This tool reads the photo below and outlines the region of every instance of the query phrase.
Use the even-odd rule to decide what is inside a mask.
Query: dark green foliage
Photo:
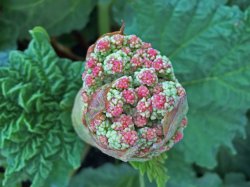
[[[1,17],[0,16],[0,34],[1,32],[0,39],[0,51],[3,51],[7,49],[12,49],[16,47],[16,42],[18,35],[18,33],[16,25],[9,20],[5,19]],[[1,16],[1,13],[0,15]]]
[[[1,102],[0,109],[0,147],[1,153],[7,160],[7,166],[3,183],[6,187],[25,179],[31,179],[34,187],[57,185],[61,187],[67,184],[68,177],[73,169],[78,167],[80,163],[80,157],[82,149],[82,144],[75,133],[71,123],[71,111],[74,98],[81,85],[81,72],[82,63],[58,58],[50,44],[48,34],[41,27],[37,27],[30,31],[33,38],[27,50],[23,52],[19,51],[14,51],[9,54],[9,65],[0,69],[0,98]]]
[[[4,49],[8,49],[10,45],[16,45],[17,37],[22,39],[24,38],[28,38],[28,33],[27,31],[38,25],[42,25],[52,36],[56,36],[61,34],[70,32],[73,30],[78,30],[83,28],[87,23],[89,18],[88,17],[94,6],[96,2],[95,0],[29,0],[24,0],[20,1],[16,0],[1,0],[0,3],[1,8],[0,13],[0,50]]]
[[[219,163],[216,169],[221,175],[223,175],[227,172],[236,172],[241,173],[239,172],[244,172],[249,179],[250,177],[250,145],[249,147],[250,139],[250,114],[249,116],[249,120],[248,125],[246,131],[246,137],[244,138],[238,137],[234,142],[235,147],[236,145],[236,149],[237,153],[233,155],[226,149],[225,148],[221,149],[221,150],[218,155],[218,159]]]
[[[110,186],[119,187],[134,187],[139,186],[139,175],[137,171],[125,164],[123,164],[115,166],[111,164],[106,164],[96,169],[90,168],[88,168],[84,169],[80,174],[73,177],[70,183],[69,187],[112,187]]]
[[[246,8],[250,7],[250,1],[248,0],[228,0],[228,5],[232,6],[235,5],[239,6],[242,10],[248,9]]]
[[[247,181],[245,176],[242,173],[232,172],[229,170],[225,170],[224,172],[225,176],[223,176],[223,178],[217,173],[213,171],[209,171],[205,170],[197,176],[193,166],[185,162],[181,153],[175,150],[170,153],[168,159],[166,163],[166,167],[168,168],[168,173],[170,177],[170,178],[166,186],[167,187],[250,187],[250,182]]]
[[[250,67],[249,63],[250,55],[249,51],[250,47],[250,19],[248,11],[243,12],[236,7],[228,7],[224,5],[222,0],[197,0],[189,1],[185,0],[153,1],[131,1],[124,10],[126,12],[119,11],[118,17],[125,20],[127,24],[126,33],[131,34],[136,34],[142,37],[145,41],[152,42],[153,46],[169,57],[173,64],[177,77],[186,89],[188,95],[189,107],[188,120],[189,118],[189,126],[185,131],[185,136],[184,140],[177,148],[183,152],[185,160],[191,163],[194,162],[200,165],[208,168],[212,168],[216,166],[216,154],[221,145],[229,146],[233,152],[232,140],[238,133],[243,134],[246,123],[245,113],[249,107],[250,99],[249,89],[250,85]],[[130,14],[125,10],[129,10]]]
[[[155,160],[144,163],[132,163],[132,165],[148,175],[151,180],[156,179],[160,185],[169,177],[166,187],[250,187],[249,152],[249,125],[247,121],[246,113],[250,108],[250,0],[244,0],[113,0],[110,15],[98,15],[98,1],[86,0],[24,0],[20,1],[12,0],[0,0],[0,167],[0,187],[3,181],[6,187],[22,187],[21,181],[28,180],[32,181],[32,187],[65,187],[70,180],[70,187],[107,187],[111,186],[120,187],[136,187],[140,185],[139,172],[126,164],[105,164],[97,168],[84,167],[70,179],[74,170],[80,165],[84,145],[78,138],[72,127],[71,120],[71,111],[75,96],[81,85],[81,75],[82,63],[59,58],[50,44],[48,35],[42,28],[37,27],[31,31],[32,39],[27,50],[23,51],[28,43],[28,31],[37,25],[43,26],[52,37],[65,44],[73,50],[77,47],[78,55],[82,57],[86,52],[88,46],[96,40],[99,32],[97,29],[103,18],[110,17],[112,25],[103,25],[107,28],[119,28],[122,18],[126,24],[125,34],[136,34],[144,40],[152,43],[154,48],[158,49],[172,61],[176,75],[187,91],[189,103],[188,126],[185,130],[185,139],[167,153],[168,157],[165,164],[160,164],[165,159]],[[153,187],[157,185],[146,180],[145,187]],[[94,154],[92,159],[97,162]],[[77,36],[73,31],[78,30]]]

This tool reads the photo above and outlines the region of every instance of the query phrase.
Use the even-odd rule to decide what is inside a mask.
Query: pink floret
[[[105,38],[103,38],[99,40],[98,41],[96,45],[96,47],[99,51],[104,52],[108,51],[110,48],[110,41]]]
[[[112,71],[116,73],[121,73],[123,68],[123,62],[120,60],[113,60],[112,63]]]
[[[118,103],[118,104],[114,106],[115,105],[108,104],[107,111],[109,113],[114,117],[117,117],[121,115],[123,111],[123,107],[122,104]]]
[[[119,79],[118,79],[115,85],[117,89],[127,89],[128,88],[130,84],[130,80],[129,77],[123,77]]]
[[[121,124],[121,126],[118,126],[114,129],[117,130],[123,130],[132,126],[133,126],[132,116],[127,115],[123,114],[121,116],[114,119],[114,122],[120,122]]]
[[[146,139],[149,140],[149,141],[154,139],[157,138],[156,129],[150,128],[148,128],[146,134]]]
[[[89,57],[87,61],[86,60],[86,64],[87,68],[91,68],[90,69],[96,66],[97,62],[97,61],[98,60],[93,57]]]
[[[84,90],[81,94],[83,100],[86,104],[88,101],[89,97],[85,91]]]
[[[94,77],[91,75],[87,74],[85,77],[85,81],[86,85],[90,87],[94,82]]]
[[[99,76],[99,73],[102,71],[102,67],[101,66],[97,66],[93,68],[92,73],[94,76]]]
[[[148,88],[146,86],[142,85],[137,88],[136,89],[137,95],[138,93],[138,98],[141,98],[149,96],[150,92]]]
[[[187,126],[187,122],[188,122],[186,117],[182,119],[181,125],[182,127],[186,127]]]
[[[186,95],[186,93],[183,87],[177,87],[177,92],[178,96],[182,97]]]
[[[126,54],[128,55],[131,51],[129,47],[123,47],[121,50]]]
[[[145,58],[144,60],[143,58],[143,63],[146,68],[150,68],[151,67],[153,62],[150,60]]]
[[[151,112],[152,110],[152,106],[150,101],[146,101],[148,102],[141,100],[137,103],[137,104],[136,108],[139,113],[143,113],[147,111]]]
[[[122,95],[126,102],[130,104],[134,104],[136,100],[136,98],[135,91],[132,89],[128,89],[130,90],[124,90],[122,93]]]
[[[135,145],[136,141],[138,140],[138,136],[136,131],[132,130],[133,131],[122,132],[122,141],[127,144],[131,146]]]
[[[158,71],[164,68],[164,64],[162,58],[158,58],[153,62],[152,67]]]
[[[105,117],[101,115],[99,116],[98,116],[95,118],[90,122],[90,126],[89,126],[91,131],[96,132],[96,128],[104,121]]]
[[[156,135],[159,137],[163,135],[163,129],[161,123],[160,125],[156,125],[154,128],[156,132]]]
[[[129,43],[131,47],[135,47],[137,45],[141,43],[141,41],[137,36],[133,35],[132,34],[129,40]]]
[[[149,43],[143,42],[142,47],[144,49],[151,48],[151,44]]]
[[[151,58],[155,58],[158,53],[155,49],[151,48],[149,48],[147,52],[148,54]]]
[[[137,127],[142,127],[146,125],[148,121],[148,119],[147,118],[140,115],[135,115],[137,116],[133,117],[134,123]]]
[[[113,39],[115,44],[119,46],[123,44],[124,36],[119,34],[115,34],[117,35],[113,35]]]
[[[157,81],[157,76],[153,70],[151,69],[147,69],[139,73],[138,77],[141,83],[150,86],[156,83]]]
[[[174,142],[176,143],[180,141],[183,137],[183,133],[182,133],[178,131],[177,131],[174,137]]]
[[[131,60],[132,66],[137,67],[143,66],[142,65],[142,59],[141,58],[137,56],[133,56]]]
[[[153,108],[159,109],[163,109],[164,107],[165,102],[166,104],[166,97],[163,95],[159,94],[155,94],[154,96],[153,94],[152,100],[152,104]]]
[[[144,56],[145,52],[145,50],[143,49],[137,49],[136,52],[136,56],[140,56],[140,57]]]

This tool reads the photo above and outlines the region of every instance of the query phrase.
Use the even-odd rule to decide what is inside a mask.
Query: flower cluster
[[[108,150],[117,151],[117,155],[113,155],[118,158],[121,153],[130,155],[131,158],[144,158],[151,157],[169,149],[183,137],[183,130],[187,123],[185,115],[187,111],[186,94],[184,89],[175,78],[170,60],[166,56],[162,55],[149,44],[144,42],[138,37],[134,35],[115,34],[107,35],[99,39],[94,45],[90,47],[87,55],[85,71],[82,76],[83,82],[82,96],[83,106],[83,123],[88,128],[91,135],[95,140],[97,145],[107,152]],[[128,154],[133,151],[133,154]]]

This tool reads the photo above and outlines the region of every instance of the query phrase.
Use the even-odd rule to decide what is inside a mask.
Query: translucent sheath
[[[138,145],[125,150],[116,150],[105,147],[102,146],[96,137],[89,129],[87,125],[90,121],[94,119],[96,115],[102,111],[104,107],[105,103],[104,98],[106,93],[105,88],[97,91],[97,92],[89,105],[88,111],[86,115],[84,115],[84,103],[81,96],[82,90],[79,91],[76,97],[73,109],[72,116],[73,125],[79,137],[86,142],[102,151],[104,153],[115,158],[126,162],[129,161],[145,161],[150,159],[154,156],[159,155],[159,154],[169,149],[166,145],[169,140],[173,137],[177,129],[182,126],[182,121],[185,117],[188,110],[187,98],[186,95],[180,98],[177,104],[172,111],[166,114],[163,121],[163,125],[164,137],[163,141],[159,143],[155,143],[152,147],[150,151],[155,154],[148,154],[138,157],[137,155]]]

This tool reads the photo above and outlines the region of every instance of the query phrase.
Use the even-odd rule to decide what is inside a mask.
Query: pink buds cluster
[[[143,42],[140,38],[134,35],[130,35],[126,36],[121,33],[114,33],[102,37],[93,45],[89,48],[86,60],[85,70],[82,76],[83,82],[83,87],[81,91],[82,104],[82,119],[83,127],[86,128],[92,140],[88,142],[97,147],[106,153],[112,156],[125,161],[130,160],[146,160],[163,152],[170,149],[174,144],[182,139],[183,135],[183,130],[187,123],[186,117],[187,109],[186,93],[184,89],[174,76],[173,68],[169,59],[151,46],[151,44]]]

